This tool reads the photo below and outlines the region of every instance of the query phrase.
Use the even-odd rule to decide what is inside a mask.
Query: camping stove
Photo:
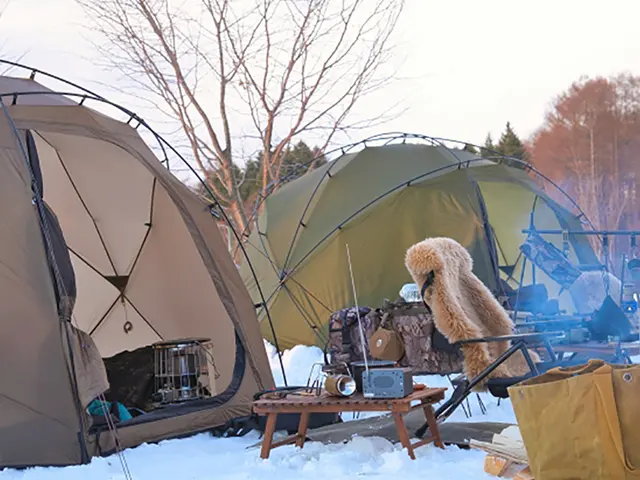
[[[182,402],[206,398],[212,395],[213,387],[213,377],[210,373],[211,365],[215,371],[212,359],[212,345],[209,338],[190,338],[154,343],[154,391],[153,398],[154,406],[159,407]]]

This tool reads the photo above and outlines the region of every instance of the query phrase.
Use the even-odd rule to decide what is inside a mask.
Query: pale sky
[[[399,118],[362,136],[389,131],[405,131],[482,144],[488,131],[496,138],[509,120],[521,137],[527,137],[540,125],[550,100],[582,75],[610,75],[626,71],[640,75],[640,0],[581,1],[577,0],[449,0],[408,0],[395,37],[398,45],[396,60],[401,80],[380,94],[390,102],[401,102],[409,110]],[[0,38],[12,54],[27,52],[22,62],[78,82],[101,93],[101,87],[94,81],[108,79],[108,74],[92,64],[93,48],[85,39],[91,33],[83,25],[83,13],[73,0],[11,0],[0,22]],[[364,115],[377,109],[375,101],[360,105],[357,113]],[[148,113],[144,117],[153,125]]]

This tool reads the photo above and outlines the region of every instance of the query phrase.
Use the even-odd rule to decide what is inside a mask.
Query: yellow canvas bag
[[[588,479],[613,480],[640,479],[640,365],[611,365],[599,360],[590,360],[588,364],[567,368],[554,368],[543,374],[512,386],[508,390],[526,448],[531,470],[536,480],[557,480]]]

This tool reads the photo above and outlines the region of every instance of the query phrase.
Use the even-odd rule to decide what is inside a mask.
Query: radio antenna
[[[367,378],[369,378],[369,373],[367,357],[367,352],[363,329],[358,303],[356,290],[352,267],[349,248],[348,244],[346,244],[347,257],[349,268],[355,304],[360,336],[362,347],[365,370],[367,374]]]

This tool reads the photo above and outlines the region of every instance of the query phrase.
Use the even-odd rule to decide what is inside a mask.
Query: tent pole
[[[489,252],[494,277],[496,292],[501,293],[505,296],[505,292],[500,280],[499,261],[495,237],[494,237],[492,228],[489,221],[488,210],[480,187],[477,181],[470,176],[472,175],[467,175],[467,177],[473,186],[476,193],[485,235]]]
[[[497,163],[506,162],[518,166],[528,172],[533,172],[540,178],[545,180],[554,187],[577,209],[581,216],[585,218],[590,227],[595,230],[594,226],[576,202],[557,184],[539,171],[532,165],[520,159],[512,157],[506,157],[494,151],[489,151],[495,157],[480,158],[458,163],[457,167],[464,163],[467,167],[476,160],[492,160]],[[127,114],[134,115],[130,110],[99,95],[87,89],[55,75],[18,63],[0,59],[0,64],[9,65],[27,70],[32,74],[37,73],[62,82],[86,93],[83,94],[62,92],[54,92],[59,95],[74,96],[97,101],[114,107]],[[446,149],[455,157],[451,150],[444,142],[461,143],[454,140],[409,133],[388,132],[376,135],[348,146],[337,149],[343,152],[358,145],[366,145],[366,141],[387,140],[392,141],[397,138],[401,138],[403,142],[409,139],[416,139],[424,141],[429,141]],[[170,144],[145,121],[136,115],[136,120],[152,134],[161,147],[165,145],[174,153],[200,182],[211,196],[216,204],[222,209],[222,206],[206,183],[190,163]],[[257,274],[251,263],[247,252],[235,228],[231,227],[253,276],[277,345],[277,339],[272,323],[272,319],[267,305],[268,301],[265,297],[258,280]],[[333,232],[323,238],[305,257],[305,258],[329,237]],[[300,265],[299,261],[286,275],[285,280]],[[18,95],[38,94],[42,92],[22,92]],[[226,221],[231,226],[229,217],[222,211]],[[12,93],[0,94],[0,97],[16,95]],[[287,180],[285,176],[281,181]],[[280,185],[280,181],[274,185]],[[266,195],[262,200],[266,199]]]
[[[520,277],[518,289],[516,293],[516,299],[513,314],[513,321],[515,325],[517,318],[519,308],[520,292],[523,286],[524,279],[527,261],[526,256],[522,255],[522,264]]]
[[[79,97],[96,101],[113,107],[129,115],[135,116],[139,123],[151,133],[162,148],[166,147],[178,157],[178,158],[197,179],[204,187],[213,200],[216,206],[221,209],[222,213],[227,224],[231,226],[232,232],[238,241],[239,246],[247,263],[254,279],[272,331],[274,335],[274,340],[279,351],[278,343],[272,323],[273,323],[264,294],[260,285],[257,274],[246,251],[238,233],[232,225],[222,206],[202,177],[177,149],[158,133],[144,120],[120,104],[110,101],[104,97],[92,91],[72,82],[50,73],[8,60],[0,59],[0,64],[8,65],[28,70],[33,74],[37,73],[64,83],[85,93],[82,94],[75,92],[62,92],[58,91],[46,93],[64,96]],[[29,92],[0,93],[0,99],[13,96],[36,95],[42,94],[42,92],[34,91]],[[281,361],[281,366],[285,384],[287,384],[284,368]]]

